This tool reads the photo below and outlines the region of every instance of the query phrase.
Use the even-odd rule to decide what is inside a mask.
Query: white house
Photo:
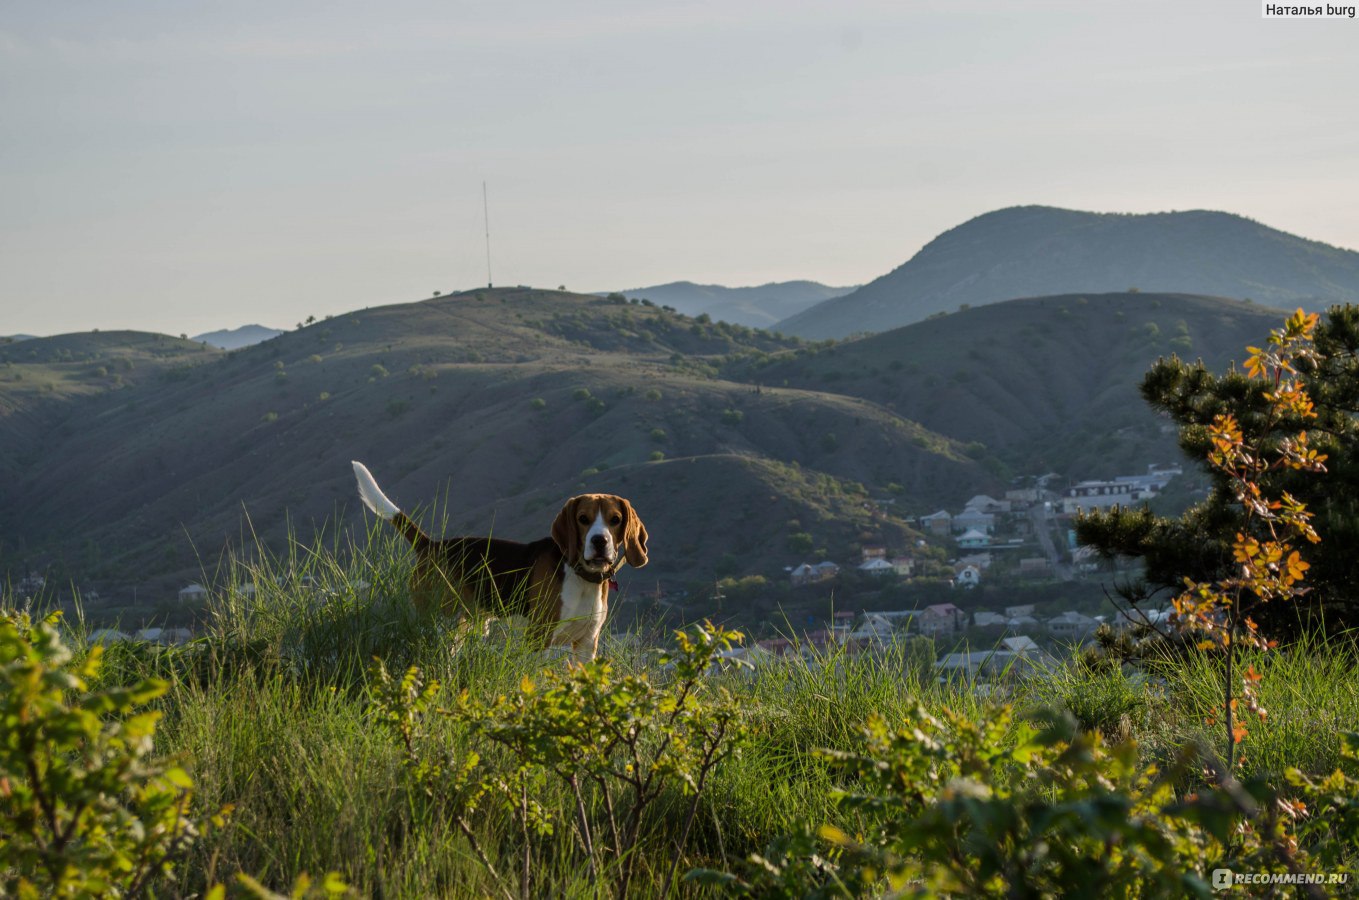
[[[912,575],[914,570],[914,559],[906,556],[901,556],[892,559],[891,564],[896,574],[902,577],[908,577]]]
[[[1067,490],[1062,502],[1062,513],[1071,514],[1081,511],[1106,510],[1116,505],[1127,506],[1154,496],[1157,490],[1154,484],[1145,483],[1138,479],[1128,480],[1116,479],[1112,481],[1091,480],[1080,482]]]
[[[976,529],[970,529],[957,538],[958,547],[965,549],[982,549],[990,546],[991,542],[990,537],[981,531]]]
[[[209,591],[200,584],[196,583],[192,583],[178,591],[178,600],[185,603],[194,602],[200,602],[206,599]]]
[[[881,557],[877,557],[868,559],[857,567],[859,571],[872,575],[878,576],[890,574],[895,574],[896,570],[892,563]]]
[[[958,569],[954,578],[954,584],[959,587],[970,588],[974,587],[980,583],[981,577],[981,573],[978,567],[971,565],[965,565]]]

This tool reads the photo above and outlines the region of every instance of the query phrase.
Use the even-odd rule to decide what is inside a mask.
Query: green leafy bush
[[[182,768],[151,756],[159,712],[139,709],[164,694],[167,684],[157,679],[144,679],[130,686],[90,690],[100,670],[102,648],[95,646],[79,661],[58,635],[56,615],[34,624],[26,613],[3,612],[0,622],[0,892],[7,896],[38,897],[130,896],[143,892],[154,878],[173,878],[175,857],[188,847],[206,823],[188,815],[193,782]],[[221,824],[221,813],[210,820]]]
[[[1319,781],[1293,772],[1291,781],[1328,814],[1303,819],[1309,803],[1277,795],[1262,783],[1241,784],[1226,776],[1196,794],[1181,791],[1205,762],[1198,750],[1188,746],[1165,768],[1139,763],[1137,747],[1131,740],[1111,747],[1096,733],[1080,733],[1071,720],[1053,716],[1036,724],[1017,721],[1002,707],[981,720],[945,711],[939,719],[921,709],[897,728],[875,715],[865,724],[861,748],[850,752],[821,751],[819,755],[841,774],[843,787],[835,792],[841,822],[785,836],[751,859],[742,874],[695,869],[686,878],[742,894],[768,896],[876,896],[887,890],[923,896],[1213,896],[1206,877],[1217,867],[1257,873],[1304,873],[1309,870],[1308,837],[1330,848],[1321,861],[1327,873],[1347,872],[1343,849],[1359,827],[1359,781],[1341,772]],[[1349,739],[1351,763],[1357,739]]]
[[[539,683],[525,674],[517,691],[486,701],[464,690],[449,710],[435,707],[441,688],[412,667],[399,682],[378,665],[376,709],[378,718],[402,742],[409,774],[433,796],[457,800],[449,806],[462,810],[456,823],[485,869],[506,895],[511,896],[505,877],[476,836],[473,819],[489,805],[508,810],[523,838],[518,869],[522,896],[532,895],[534,841],[565,827],[593,882],[611,881],[618,897],[627,897],[642,854],[659,850],[649,839],[656,824],[653,809],[664,796],[683,796],[677,845],[684,847],[715,768],[742,746],[747,733],[740,707],[728,691],[709,678],[741,634],[704,623],[690,631],[676,631],[676,647],[658,658],[664,683],[646,673],[618,674],[607,660],[546,670]],[[471,752],[458,762],[428,741],[424,721],[435,712],[455,718],[489,742],[485,756]],[[567,788],[575,809],[571,821],[559,822],[539,800],[547,779]],[[679,869],[679,855],[673,859],[661,896],[667,894]],[[559,840],[553,852],[565,850]]]

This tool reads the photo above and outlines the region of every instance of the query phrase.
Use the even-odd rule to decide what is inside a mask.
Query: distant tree
[[[1314,331],[1312,356],[1295,363],[1301,384],[1314,405],[1315,419],[1273,416],[1270,398],[1275,384],[1232,368],[1221,376],[1209,372],[1200,361],[1191,365],[1175,358],[1158,361],[1144,377],[1140,391],[1149,404],[1179,424],[1179,446],[1194,459],[1206,459],[1212,448],[1211,424],[1218,414],[1229,414],[1238,422],[1246,445],[1276,447],[1303,430],[1311,448],[1327,456],[1325,475],[1283,469],[1267,472],[1259,480],[1262,497],[1293,496],[1313,514],[1312,523],[1322,542],[1302,550],[1309,564],[1309,593],[1289,604],[1268,604],[1257,610],[1256,619],[1270,633],[1285,637],[1307,621],[1332,631],[1359,625],[1359,497],[1359,306],[1333,306]],[[1234,566],[1233,542],[1242,530],[1241,504],[1229,480],[1216,470],[1208,470],[1211,486],[1207,499],[1175,518],[1156,516],[1144,508],[1113,510],[1084,517],[1076,527],[1078,542],[1094,547],[1106,558],[1125,557],[1143,560],[1146,572],[1137,581],[1121,586],[1120,592],[1134,603],[1171,595],[1182,588],[1184,577],[1203,583],[1219,579]]]

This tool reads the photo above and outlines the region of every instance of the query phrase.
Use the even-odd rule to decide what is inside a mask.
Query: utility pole
[[[488,203],[486,182],[483,179],[483,196],[484,216],[487,260],[488,280],[488,289],[493,288],[493,282],[491,270],[491,255],[490,244]]]

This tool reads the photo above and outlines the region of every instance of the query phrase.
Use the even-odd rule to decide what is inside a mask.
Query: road
[[[1040,502],[1030,508],[1030,516],[1036,538],[1048,560],[1054,574],[1059,580],[1070,581],[1075,577],[1070,566],[1062,561],[1053,538],[1054,520],[1049,504]]]

